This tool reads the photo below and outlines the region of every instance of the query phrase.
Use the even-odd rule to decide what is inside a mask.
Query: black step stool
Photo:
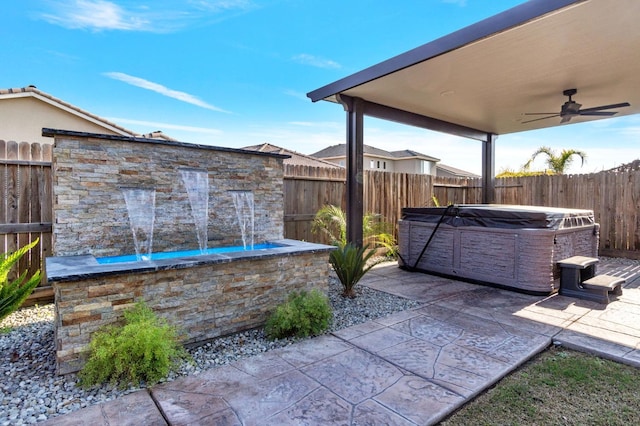
[[[618,296],[622,294],[622,285],[627,281],[623,278],[607,275],[595,275],[595,268],[599,260],[595,258],[580,256],[574,256],[557,262],[561,270],[560,287],[559,294],[561,295],[578,298],[604,304],[609,304],[609,294]]]

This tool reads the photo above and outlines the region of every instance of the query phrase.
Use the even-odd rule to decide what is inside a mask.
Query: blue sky
[[[329,146],[345,142],[345,115],[340,106],[326,102],[312,103],[306,93],[367,67],[517,5],[523,0],[405,0],[398,2],[366,0],[158,0],[140,1],[118,0],[24,0],[3,2],[3,24],[0,28],[0,47],[4,59],[0,74],[0,88],[34,86],[58,98],[140,133],[159,130],[181,141],[238,148],[267,142],[308,155]],[[565,148],[585,150],[589,158],[581,169],[579,158],[569,172],[586,173],[614,167],[639,157],[637,148],[640,120],[636,115],[498,137],[496,148],[496,170],[518,169],[538,147],[545,145],[559,151]],[[368,118],[365,121],[365,144],[388,150],[412,149],[441,159],[443,163],[480,174],[480,143]],[[541,156],[533,168],[544,168]]]

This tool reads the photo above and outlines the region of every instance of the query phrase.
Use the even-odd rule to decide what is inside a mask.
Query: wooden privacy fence
[[[345,184],[346,174],[345,169],[288,165],[285,168],[285,218],[284,229],[286,238],[325,243],[330,243],[323,234],[312,233],[312,224],[316,212],[325,205],[331,204],[346,208],[346,198]],[[387,223],[396,224],[401,212],[401,208],[408,205],[417,206],[431,205],[432,191],[432,176],[426,175],[370,171],[365,171],[363,180],[364,190],[364,211],[382,215]]]
[[[594,210],[595,219],[600,225],[600,255],[640,258],[640,170],[630,170],[579,175],[546,175],[496,179],[495,202],[501,204],[524,205],[586,209]],[[402,207],[434,206],[433,196],[441,205],[482,203],[481,179],[432,177],[425,175],[364,171],[364,212],[380,213],[389,223],[396,224]],[[325,243],[320,236],[310,232],[314,213],[325,204],[334,204],[345,208],[345,170],[288,166],[285,170],[285,237]]]
[[[594,211],[595,219],[600,225],[600,237],[599,252],[603,255],[640,258],[640,171],[627,171],[623,172],[602,172],[593,174],[544,176],[500,179],[496,192],[496,203],[536,205],[571,208],[589,209]]]
[[[640,170],[622,171],[580,175],[567,175],[502,178],[496,180],[496,203],[591,209],[600,225],[600,253],[604,255],[640,258]],[[13,251],[40,237],[40,245],[20,262],[19,271],[42,268],[42,260],[52,252],[52,145],[46,145],[0,141],[0,251]],[[397,224],[402,207],[433,206],[435,198],[440,205],[481,203],[481,179],[440,178],[427,175],[364,171],[364,211],[381,214],[390,224]],[[329,243],[324,236],[311,232],[314,215],[323,205],[330,204],[346,207],[345,169],[286,165],[284,183],[284,233],[286,238],[317,242]],[[43,282],[29,300],[30,304],[53,299],[51,289]]]
[[[43,259],[51,253],[52,223],[52,177],[51,172],[52,146],[38,143],[19,143],[0,140],[0,249],[4,253],[14,251],[39,238],[41,242],[20,260],[15,275],[27,270],[30,275],[43,266]],[[51,300],[53,294],[51,288],[46,286],[44,280],[29,299],[28,304],[36,303],[42,300]]]

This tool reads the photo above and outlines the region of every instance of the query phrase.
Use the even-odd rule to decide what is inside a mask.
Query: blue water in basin
[[[253,249],[246,249],[242,246],[220,247],[206,249],[204,253],[199,250],[200,249],[169,252],[162,252],[152,253],[150,259],[142,259],[145,260],[152,260],[173,259],[183,257],[188,257],[215,254],[223,254],[237,252],[247,252],[284,247],[280,244],[272,243],[266,242],[268,243],[254,244]],[[112,256],[97,258],[96,259],[99,264],[108,264],[130,262],[136,262],[138,260],[135,254],[129,255]]]

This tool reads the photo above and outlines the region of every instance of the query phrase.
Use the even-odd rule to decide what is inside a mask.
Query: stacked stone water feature
[[[181,331],[185,344],[197,344],[212,338],[261,325],[269,313],[294,290],[328,289],[328,254],[332,247],[283,239],[283,155],[145,139],[128,138],[45,129],[44,134],[56,138],[53,152],[54,194],[53,257],[46,260],[47,279],[54,289],[56,306],[56,353],[59,373],[77,371],[83,364],[92,333],[104,325],[119,321],[123,310],[142,300]],[[168,260],[147,260],[151,242],[153,252],[192,250],[230,246],[247,246],[247,251],[225,255],[204,255]],[[100,264],[95,258],[136,253],[137,245],[141,261],[112,265]],[[254,241],[283,243],[281,248],[249,251]],[[127,204],[138,204],[139,216],[127,214]],[[146,221],[140,219],[151,210],[152,203],[155,211]]]

